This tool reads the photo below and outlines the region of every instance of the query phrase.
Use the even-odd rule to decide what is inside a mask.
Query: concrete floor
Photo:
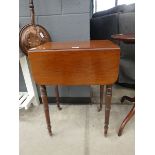
[[[135,149],[134,147],[135,143],[134,136],[135,138],[134,122],[134,118],[132,118],[125,128],[122,136],[120,137],[117,136],[117,132],[122,119],[126,116],[127,112],[131,109],[132,105],[119,105],[120,94],[116,94],[115,89],[121,89],[118,92],[124,93],[123,92],[122,88],[114,88],[114,94],[113,103],[111,110],[110,123],[107,137],[104,137],[103,126],[104,128],[104,106],[102,112],[97,112],[97,104],[89,105],[62,105],[63,109],[62,111],[58,111],[56,105],[51,105],[49,106],[51,117],[52,128],[54,136],[50,137],[47,132],[44,114],[43,111],[43,106],[33,107],[26,111],[22,110],[20,112],[20,155],[134,155]],[[134,95],[134,91],[125,89],[127,94]]]

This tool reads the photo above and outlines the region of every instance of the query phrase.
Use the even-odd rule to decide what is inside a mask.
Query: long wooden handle
[[[34,25],[35,25],[35,16],[34,7],[33,0],[29,0],[29,6],[31,14],[31,24]]]

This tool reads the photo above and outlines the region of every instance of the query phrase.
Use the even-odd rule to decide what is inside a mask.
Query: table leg
[[[60,105],[59,96],[58,84],[57,86],[56,84],[55,89],[56,101],[57,106],[60,111],[62,109]]]
[[[104,134],[106,137],[108,129],[109,121],[110,113],[111,105],[112,91],[112,85],[107,85],[106,88],[105,105],[105,119]]]
[[[48,130],[50,137],[52,134],[51,127],[50,118],[49,111],[48,102],[46,89],[45,85],[40,85],[40,90],[42,102],[44,106],[44,109],[46,121]]]
[[[100,104],[98,108],[98,112],[100,112],[102,109],[103,101],[104,89],[104,85],[100,85]]]
[[[132,108],[128,114],[123,121],[119,129],[118,136],[121,136],[124,128],[125,126],[129,121],[135,113],[135,103]]]

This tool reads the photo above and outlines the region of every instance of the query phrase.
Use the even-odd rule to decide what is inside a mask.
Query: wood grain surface
[[[59,42],[60,43],[52,42],[46,43],[34,49],[30,49],[28,55],[32,72],[33,77],[36,83],[40,85],[78,85],[101,84],[99,85],[109,84],[113,84],[117,80],[118,74],[119,65],[120,57],[120,48],[116,45],[110,41],[106,40],[95,40],[95,41]]]

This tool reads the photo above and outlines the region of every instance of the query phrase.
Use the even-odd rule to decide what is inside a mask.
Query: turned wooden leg
[[[60,107],[59,94],[58,85],[56,85],[55,88],[56,101],[57,106],[59,110],[63,109]]]
[[[102,109],[103,101],[104,89],[104,85],[100,85],[100,104],[98,108],[98,112],[100,112]]]
[[[50,137],[52,134],[51,127],[50,118],[49,111],[48,102],[46,89],[45,85],[40,85],[40,90],[42,102],[44,106],[45,117],[46,119],[47,127]]]
[[[105,119],[104,134],[106,137],[108,129],[109,121],[110,113],[111,105],[112,91],[112,85],[107,85],[106,88],[105,105]]]
[[[118,136],[121,136],[124,128],[125,126],[135,113],[135,103],[132,108],[128,114],[123,121],[120,127],[118,132]]]

